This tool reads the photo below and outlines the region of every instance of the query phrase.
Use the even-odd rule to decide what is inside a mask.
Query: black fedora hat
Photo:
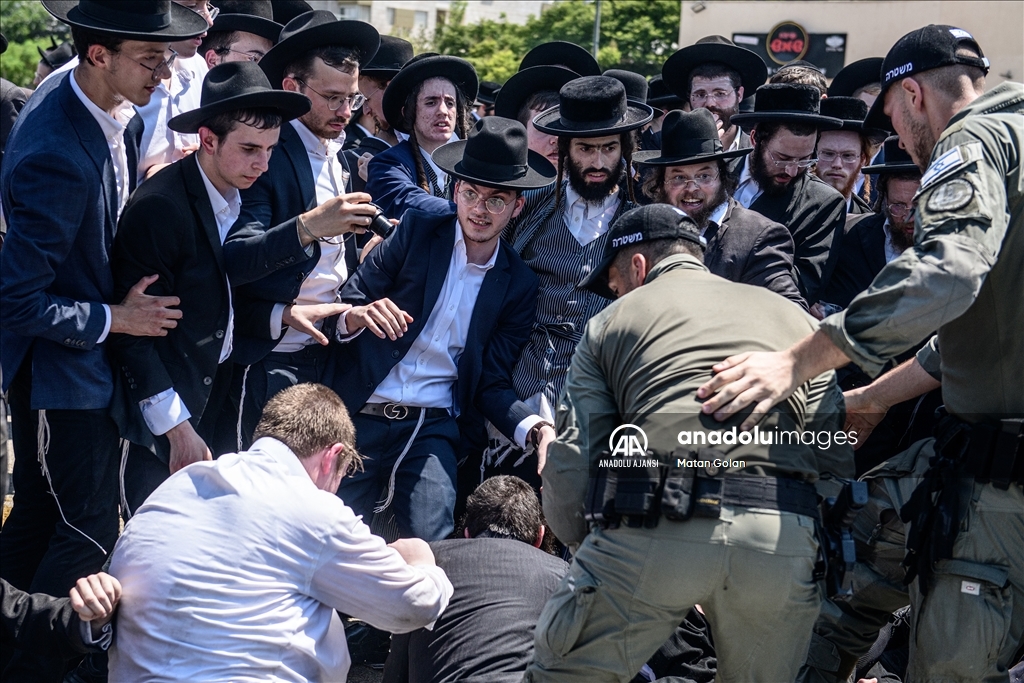
[[[523,59],[518,67],[520,71],[537,66],[560,66],[573,71],[582,76],[594,76],[602,74],[597,60],[587,50],[576,44],[566,41],[551,41],[537,46],[530,50]]]
[[[196,133],[204,122],[220,114],[241,109],[264,108],[276,110],[287,121],[307,113],[311,107],[309,99],[298,93],[272,89],[267,77],[257,64],[246,61],[222,63],[210,70],[203,82],[200,107],[178,115],[168,121],[168,128],[183,133]]]
[[[499,90],[494,103],[495,107],[494,111],[495,115],[516,120],[522,107],[533,94],[543,91],[550,91],[559,92],[565,84],[579,77],[577,73],[563,67],[542,65],[526,68],[513,75]]]
[[[205,19],[196,13],[169,0],[134,0],[127,2],[116,0],[42,0],[43,7],[57,19],[66,24],[88,30],[115,36],[120,39],[156,42],[167,42],[196,37],[207,31],[208,25]]]
[[[662,75],[667,88],[682,98],[688,101],[690,86],[690,75],[694,68],[701,64],[715,62],[724,64],[740,74],[741,84],[747,97],[767,80],[768,73],[767,67],[761,57],[752,51],[735,45],[731,40],[719,35],[713,35],[699,39],[695,44],[682,48],[668,58],[662,68]]]
[[[237,31],[249,33],[260,36],[269,40],[273,43],[277,42],[283,26],[273,20],[274,14],[272,5],[270,0],[218,0],[217,6],[220,11],[209,32],[230,32]]]
[[[476,98],[477,103],[493,106],[495,102],[497,92],[501,89],[501,84],[493,81],[480,81]]]
[[[410,59],[387,86],[382,99],[382,109],[387,121],[394,129],[404,133],[409,133],[404,121],[402,111],[408,95],[417,86],[428,79],[437,77],[444,78],[452,82],[465,98],[468,104],[474,102],[477,95],[479,81],[474,67],[467,61],[458,57],[437,55],[437,53],[422,53]]]
[[[828,88],[827,93],[830,98],[840,96],[853,97],[856,90],[871,84],[880,84],[880,74],[883,57],[870,57],[853,62],[842,69],[836,74]]]
[[[615,79],[605,76],[580,77],[564,85],[559,92],[560,104],[541,113],[533,119],[534,126],[540,131],[552,135],[571,137],[596,137],[612,135],[640,128],[653,119],[653,109],[645,103],[627,101],[624,85]]]
[[[281,25],[285,25],[298,16],[308,12],[313,11],[313,7],[304,0],[271,0],[273,8],[273,20]]]
[[[0,32],[0,54],[3,54],[6,50],[8,46],[8,41],[4,35]]]
[[[389,80],[394,77],[409,60],[413,58],[414,52],[413,46],[408,40],[388,35],[380,35],[380,47],[369,63],[360,66],[360,75]]]
[[[323,10],[315,10],[298,16],[286,24],[280,34],[277,44],[261,59],[259,64],[275,87],[279,88],[285,75],[284,71],[288,64],[306,52],[322,46],[336,46],[348,48],[357,53],[359,64],[367,63],[373,58],[380,44],[380,35],[374,27],[365,22],[348,20],[337,20],[333,13]]]
[[[661,166],[685,165],[739,157],[751,152],[750,148],[727,151],[723,149],[714,116],[708,109],[699,108],[691,112],[673,111],[668,114],[663,122],[661,134],[661,150],[642,151],[634,153],[633,158],[634,162],[648,165]]]
[[[46,50],[36,47],[40,55],[40,60],[50,68],[55,70],[68,63],[77,54],[74,45],[70,40]]]
[[[840,130],[844,123],[838,118],[822,116],[820,112],[821,95],[818,89],[812,85],[775,83],[763,85],[756,90],[755,108],[752,113],[735,114],[730,120],[734,123],[750,123],[755,124],[763,122],[798,123],[812,124],[821,130]]]
[[[884,141],[883,150],[884,162],[881,164],[865,166],[860,170],[864,174],[872,174],[876,175],[913,173],[920,174],[920,169],[913,161],[909,154],[899,146],[900,140],[898,136],[890,136]]]
[[[688,102],[669,90],[665,84],[662,75],[658,74],[650,78],[648,84],[648,93],[647,104],[662,112],[678,109],[683,109],[688,106]]]
[[[854,131],[868,135],[884,135],[884,131],[872,128],[865,127],[864,120],[868,112],[868,107],[866,103],[857,98],[841,96],[830,97],[821,100],[820,107],[820,115],[840,119],[842,123],[842,130]]]
[[[605,71],[602,75],[609,77],[614,78],[622,83],[626,91],[627,99],[636,102],[646,103],[648,94],[648,83],[646,78],[637,73],[625,70],[617,69],[610,69]]]
[[[478,121],[468,135],[468,139],[449,143],[436,149],[432,155],[434,162],[449,174],[471,183],[507,190],[526,190],[544,187],[554,182],[557,172],[553,165],[541,155],[528,149],[527,134],[525,127],[517,121],[497,116],[488,116]]]

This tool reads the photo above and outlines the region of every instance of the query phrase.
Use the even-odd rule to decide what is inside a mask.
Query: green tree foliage
[[[592,0],[561,0],[522,26],[502,21],[487,20],[471,25],[464,25],[465,2],[453,2],[447,25],[439,26],[430,49],[445,54],[460,56],[473,63],[482,79],[503,82],[517,70],[519,62],[528,50],[540,44],[554,40],[564,40],[576,43],[589,50],[592,46],[595,5]],[[603,69],[614,68],[628,69],[649,76],[659,73],[664,60],[676,49],[681,5],[680,0],[603,0],[601,7],[601,25],[598,60]]]
[[[30,87],[39,58],[36,47],[51,48],[51,36],[58,44],[70,38],[70,28],[52,17],[37,0],[0,0],[0,30],[10,43],[8,49],[0,58],[0,77],[23,87]]]
[[[17,43],[11,43],[6,51],[0,58],[0,77],[5,79],[21,87],[31,88],[36,69],[40,58],[36,46],[46,49],[52,47],[49,39],[38,38]]]

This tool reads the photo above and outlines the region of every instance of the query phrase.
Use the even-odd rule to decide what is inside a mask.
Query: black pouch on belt
[[[623,466],[616,468],[617,482],[614,498],[615,513],[629,518],[627,522],[629,526],[642,526],[650,528],[656,526],[660,512],[661,488],[661,468],[649,450],[645,459],[625,459]]]
[[[674,521],[686,521],[692,516],[695,500],[694,491],[696,476],[696,468],[691,465],[685,466],[681,465],[681,461],[673,457],[667,469],[661,500],[661,507],[662,515],[667,519]],[[687,456],[692,458],[692,454]]]

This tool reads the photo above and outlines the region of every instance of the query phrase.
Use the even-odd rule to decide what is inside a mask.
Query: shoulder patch
[[[926,209],[930,211],[939,212],[955,211],[967,205],[974,196],[974,188],[970,182],[962,178],[956,178],[934,188],[926,203]]]
[[[964,158],[960,151],[960,147],[956,147],[943,154],[930,165],[921,179],[920,187],[923,188],[951,170],[958,167],[964,163]]]

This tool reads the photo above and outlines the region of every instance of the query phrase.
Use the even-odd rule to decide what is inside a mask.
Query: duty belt
[[[450,410],[443,408],[427,408],[408,406],[396,403],[367,403],[359,410],[360,414],[382,417],[392,420],[418,419],[422,410],[425,414],[425,419],[437,419],[451,416]]]

